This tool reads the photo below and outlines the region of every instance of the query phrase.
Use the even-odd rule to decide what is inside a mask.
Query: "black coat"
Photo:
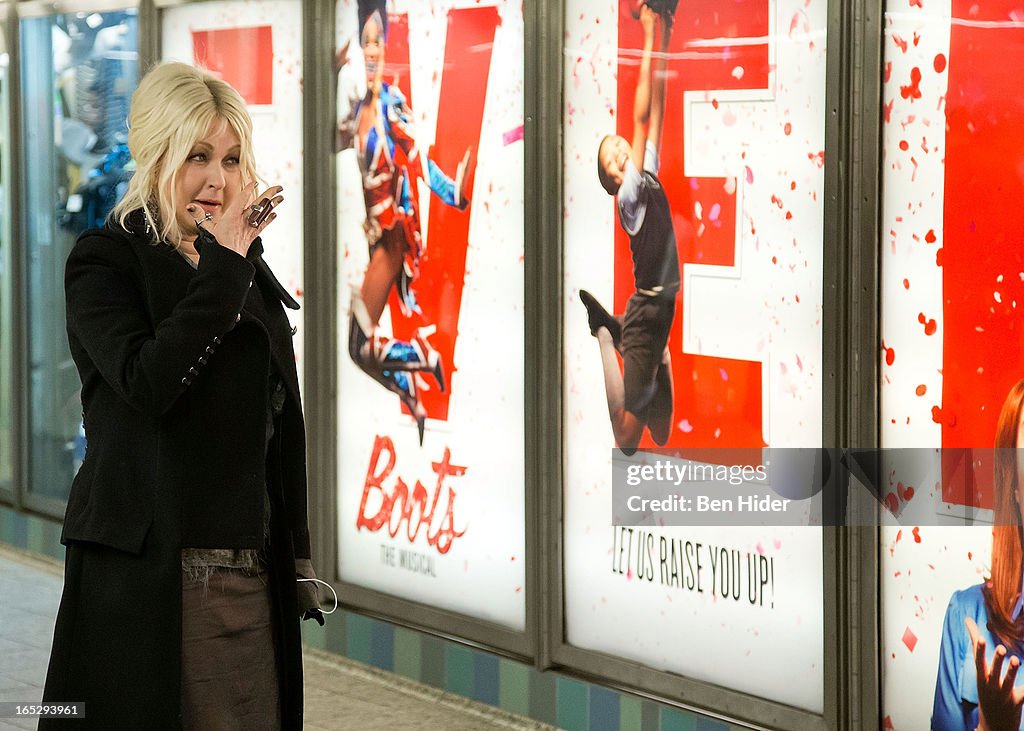
[[[294,559],[310,557],[306,510],[305,440],[291,330],[281,303],[298,307],[263,262],[261,242],[254,242],[246,259],[212,242],[201,246],[198,270],[171,247],[112,225],[83,233],[68,258],[65,282],[69,344],[81,378],[87,451],[71,490],[62,537],[67,549],[64,592],[58,616],[44,697],[49,701],[85,701],[86,722],[76,721],[74,728],[175,728],[180,726],[181,590],[181,547],[260,548],[264,541],[264,494],[270,492],[271,510],[269,575],[271,580],[284,727],[301,728],[302,680]],[[271,443],[267,444],[268,379],[272,363],[284,381],[286,401]]]

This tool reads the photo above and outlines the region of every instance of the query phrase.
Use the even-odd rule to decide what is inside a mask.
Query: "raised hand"
[[[970,636],[974,652],[977,678],[979,709],[979,731],[1016,731],[1020,725],[1024,700],[1024,687],[1017,689],[1014,685],[1021,660],[1015,655],[1010,657],[1009,666],[1004,677],[1002,672],[1007,653],[1006,648],[1000,644],[996,648],[991,668],[986,661],[986,644],[980,633],[976,624],[971,618],[965,618],[965,625]]]
[[[237,195],[216,220],[197,220],[196,225],[213,234],[219,244],[245,256],[251,244],[277,216],[275,209],[283,201],[282,186],[272,186],[259,195],[255,194],[256,186],[247,187],[248,195]]]

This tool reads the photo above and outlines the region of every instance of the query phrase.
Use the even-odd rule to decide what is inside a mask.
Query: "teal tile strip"
[[[558,726],[569,731],[588,731],[589,716],[588,711],[589,700],[588,685],[580,681],[564,677],[558,677],[556,682],[557,686],[557,708]]]
[[[302,622],[300,625],[302,640],[304,644],[310,647],[321,650],[327,650],[326,639],[326,624],[324,628],[319,627],[313,620]]]
[[[449,643],[447,650],[446,679],[445,688],[449,691],[468,697],[473,697],[474,682],[473,673],[473,651],[468,648]]]
[[[372,664],[371,640],[372,623],[376,620],[354,613],[347,613],[345,618],[347,641],[347,656],[354,660],[368,664]]]
[[[303,641],[312,647],[326,650],[364,663],[391,670],[400,675],[572,731],[604,731],[617,728],[623,731],[731,731],[727,724],[551,672],[540,672],[531,666],[348,611],[337,610],[322,628],[311,621],[302,624]],[[64,560],[64,548],[59,542],[61,524],[0,507],[0,543]]]
[[[697,731],[695,723],[696,720],[694,716],[669,708],[661,708],[661,731]]]
[[[322,634],[325,650],[336,653],[340,655],[345,655],[347,646],[347,634],[346,630],[347,622],[344,620],[349,613],[339,610],[325,618],[325,625],[322,629]],[[312,630],[319,630],[319,627],[311,627]]]
[[[500,705],[500,671],[499,660],[496,656],[477,650],[473,655],[473,680],[474,684],[473,699],[494,706]]]
[[[730,731],[729,725],[723,722],[714,719],[706,718],[698,718],[690,717],[694,719],[695,727],[696,731]]]
[[[620,727],[620,694],[610,689],[591,685],[589,699],[589,713],[590,731],[618,731]]]
[[[0,508],[5,518],[0,523],[0,541],[20,549],[29,550],[27,537],[28,531],[28,523],[39,519],[15,512],[7,508]],[[49,556],[49,552],[44,552]]]
[[[510,712],[530,716],[530,674],[532,669],[525,665],[506,659],[499,659],[499,706],[503,709]]]
[[[640,699],[628,696],[621,696],[619,700],[619,726],[620,731],[643,731],[642,718],[643,703]]]
[[[653,702],[646,700],[642,702],[641,727],[641,731],[660,731],[660,720],[661,706]]]
[[[13,538],[15,515],[14,511],[4,508],[0,508],[0,541],[16,547],[16,543]]]
[[[405,677],[418,681],[422,680],[422,643],[420,634],[398,626],[395,630],[394,643],[394,657],[393,662],[394,672]]]
[[[35,519],[22,515],[18,515],[14,522],[14,526],[13,537],[16,545],[23,549],[28,549],[28,543],[27,539],[28,533],[28,525]]]
[[[432,636],[422,636],[422,671],[421,682],[439,688],[444,688],[446,684],[445,657],[445,647],[448,643]]]
[[[61,560],[64,560],[64,548],[60,543],[61,525],[54,521],[16,512],[8,507],[0,507],[0,542],[23,550],[27,550]]]
[[[371,661],[373,665],[392,672],[394,668],[394,636],[395,630],[394,626],[383,622],[374,621],[371,628]]]

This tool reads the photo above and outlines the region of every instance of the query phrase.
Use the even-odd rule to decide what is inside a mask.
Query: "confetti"
[[[524,125],[520,125],[503,133],[503,144],[506,146],[524,139]]]
[[[917,637],[908,626],[905,630],[902,639],[903,643],[912,654],[916,646],[917,642]]]

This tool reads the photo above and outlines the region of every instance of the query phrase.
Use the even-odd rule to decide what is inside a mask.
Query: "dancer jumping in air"
[[[644,30],[644,45],[634,103],[632,143],[618,135],[607,135],[599,144],[597,164],[600,182],[609,194],[615,196],[620,224],[629,237],[636,291],[628,301],[624,316],[612,317],[587,290],[579,291],[588,313],[590,329],[599,342],[610,418],[617,447],[629,453],[636,449],[646,426],[657,445],[666,444],[671,430],[673,396],[670,358],[666,345],[674,317],[676,296],[680,287],[680,270],[675,236],[667,198],[657,174],[665,103],[667,57],[675,3],[658,2],[658,13],[650,1],[639,6],[639,18]],[[651,64],[657,35],[659,52],[653,71]],[[619,366],[617,352],[622,358],[622,371]]]
[[[440,354],[426,341],[434,327],[420,328],[411,341],[398,340],[380,331],[379,321],[393,287],[397,287],[402,313],[420,312],[411,284],[416,278],[423,249],[419,218],[418,179],[423,179],[442,201],[463,211],[470,203],[463,192],[470,165],[470,153],[467,149],[453,181],[418,149],[412,131],[412,113],[400,89],[383,82],[387,16],[385,0],[360,0],[358,5],[360,41],[366,65],[367,91],[346,115],[339,115],[339,147],[356,147],[363,181],[370,260],[360,290],[353,293],[350,321],[349,353],[360,369],[399,396],[416,421],[422,445],[426,413],[418,394],[416,372],[429,371],[443,392],[446,386]],[[339,67],[347,63],[347,44],[339,53]]]

